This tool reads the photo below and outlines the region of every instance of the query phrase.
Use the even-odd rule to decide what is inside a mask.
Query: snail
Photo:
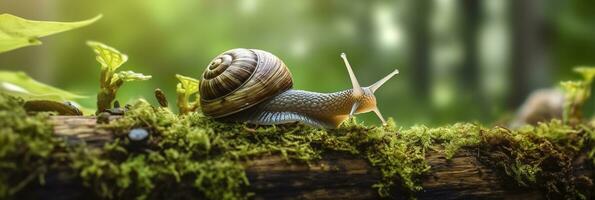
[[[356,114],[373,111],[383,123],[387,123],[378,109],[374,92],[392,77],[400,72],[396,69],[390,74],[368,87],[361,88],[344,53],[340,54],[347,68],[353,88],[333,93],[321,93],[292,89],[293,83],[291,73],[283,61],[271,53],[256,49],[243,49],[239,48],[226,51],[212,60],[203,73],[199,86],[200,102],[201,109],[205,115],[225,121],[240,122],[246,122],[251,124],[268,125],[298,122],[317,127],[336,128],[345,120]]]

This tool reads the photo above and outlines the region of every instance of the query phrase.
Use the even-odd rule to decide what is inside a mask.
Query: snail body
[[[341,56],[345,62],[354,88],[333,93],[321,93],[292,89],[293,83],[290,72],[285,64],[278,58],[272,54],[265,51],[252,49],[232,49],[216,57],[206,68],[200,83],[200,94],[201,108],[206,115],[218,119],[229,121],[268,125],[299,122],[318,127],[335,128],[342,122],[355,114],[374,111],[384,124],[385,120],[377,109],[374,91],[398,72],[397,70],[369,87],[360,87],[344,54]]]
[[[243,121],[254,124],[260,124],[267,125],[296,122],[297,121],[313,126],[330,128],[339,126],[340,123],[348,118],[355,100],[351,98],[352,94],[351,89],[333,93],[319,93],[307,91],[291,89],[273,97],[269,100],[257,105],[252,108],[238,114],[230,117],[231,121]],[[365,95],[364,98],[366,103],[362,103],[357,109],[354,114],[362,113],[372,111],[375,106],[374,95]]]

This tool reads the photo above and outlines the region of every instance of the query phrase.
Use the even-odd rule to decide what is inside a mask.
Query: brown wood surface
[[[378,194],[372,186],[382,178],[380,172],[363,159],[351,155],[339,153],[331,153],[326,155],[319,161],[308,163],[294,161],[289,162],[279,156],[264,156],[247,161],[245,165],[250,182],[250,191],[255,193],[255,199],[379,199]],[[477,158],[477,151],[472,149],[466,149],[458,152],[452,159],[448,160],[441,153],[434,151],[428,153],[427,159],[432,168],[428,174],[422,180],[423,190],[413,195],[419,199],[542,199],[543,195],[537,190],[521,188],[497,172],[479,162]],[[98,146],[112,139],[111,132],[96,128],[95,117],[79,117],[57,116],[51,118],[55,126],[55,135],[66,138],[71,142],[84,141],[90,144]],[[406,191],[397,189],[396,193],[391,196],[395,199],[404,199],[408,198]]]

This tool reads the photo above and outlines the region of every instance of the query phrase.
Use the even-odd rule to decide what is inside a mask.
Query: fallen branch
[[[377,190],[372,186],[382,178],[381,173],[370,165],[366,160],[344,153],[329,153],[317,161],[309,163],[289,161],[278,155],[264,156],[254,158],[244,163],[250,184],[248,191],[253,193],[257,199],[291,199],[295,198],[322,199],[326,198],[333,199],[374,199],[378,198]],[[412,195],[420,199],[463,199],[476,198],[483,199],[487,198],[506,199],[541,199],[545,196],[540,190],[520,187],[504,174],[482,164],[478,159],[479,153],[477,149],[464,149],[457,152],[454,157],[448,161],[437,146],[437,151],[427,152],[427,161],[432,168],[422,180],[423,190]],[[86,142],[90,147],[102,145],[114,139],[109,131],[97,128],[95,117],[79,117],[57,116],[52,118],[56,136],[67,138],[68,143]],[[68,187],[69,182],[49,180],[44,187],[61,188],[60,184]],[[409,192],[405,190],[397,190],[404,194],[391,194],[395,198],[408,198]],[[592,177],[591,170],[586,168],[577,167],[578,172]],[[68,196],[76,199],[84,196],[84,190],[79,190],[79,195],[70,194]],[[585,163],[575,163],[581,166]]]

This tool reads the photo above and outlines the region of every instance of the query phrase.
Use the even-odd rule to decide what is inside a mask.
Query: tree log
[[[381,179],[381,172],[372,166],[365,160],[349,154],[336,152],[325,155],[321,160],[309,163],[287,161],[280,156],[262,156],[245,162],[246,172],[250,182],[249,190],[255,194],[255,199],[379,199],[378,192],[373,186]],[[544,195],[538,189],[522,188],[505,175],[479,162],[477,149],[462,149],[452,159],[448,160],[439,151],[431,151],[427,153],[427,160],[431,166],[430,172],[421,179],[423,190],[412,195],[420,199],[543,199]],[[112,135],[109,131],[96,128],[95,117],[82,117],[54,116],[52,120],[56,135],[65,138],[71,142],[83,141],[92,146],[99,146],[112,139]],[[396,194],[391,194],[391,198],[398,199],[405,199],[409,197],[407,190],[397,190]],[[50,179],[47,184],[52,184]]]

